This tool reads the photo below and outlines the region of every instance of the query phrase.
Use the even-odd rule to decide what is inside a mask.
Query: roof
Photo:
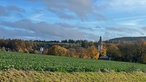
[[[107,56],[101,56],[99,58],[105,59],[110,57]]]

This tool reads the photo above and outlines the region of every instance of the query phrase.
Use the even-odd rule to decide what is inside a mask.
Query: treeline
[[[40,48],[42,47],[44,48],[43,53],[44,54],[52,55],[67,56],[81,58],[91,58],[98,59],[99,55],[99,51],[97,49],[97,43],[95,42],[91,42],[90,40],[90,42],[86,40],[79,40],[75,41],[73,40],[63,40],[59,42],[60,41],[41,41],[37,40],[33,41],[29,40],[30,41],[25,40],[15,39],[0,39],[0,50],[3,51],[11,51],[27,53],[32,53],[39,54],[40,52]]]
[[[13,39],[0,39],[0,49],[2,49],[2,48],[6,50],[7,52],[7,50],[12,51],[18,51],[16,52],[21,51],[26,52],[30,52],[30,53],[35,50],[39,50],[41,46],[42,47],[46,49],[47,48],[49,48],[55,45],[58,45],[65,48],[70,49],[68,48],[73,48],[80,47],[87,48],[91,46],[97,46],[97,42],[95,42],[84,40],[70,40],[54,41],[47,41],[33,40],[35,41],[29,40]]]
[[[142,63],[146,63],[146,41],[143,39],[139,39],[138,41],[132,42],[127,42],[113,43],[109,43],[106,45],[107,49],[107,53],[108,53],[107,55],[111,57],[113,61],[114,60],[123,61],[131,62]]]
[[[30,40],[31,41],[28,41],[16,39],[10,40],[12,39],[0,39],[0,50],[3,51],[13,51],[18,52],[31,53],[37,52],[37,50],[39,50],[38,46],[41,46],[37,44],[37,43]]]
[[[103,42],[103,48],[101,52],[99,52],[98,48],[97,50],[98,44],[99,43],[85,40],[76,40],[78,41],[71,40],[53,41],[41,41],[37,40],[33,41],[29,40],[28,42],[28,40],[10,39],[0,39],[0,51],[11,51],[27,53],[32,53],[39,54],[40,52],[40,48],[42,47],[44,48],[43,53],[44,54],[50,55],[65,56],[81,58],[90,58],[97,59],[102,55],[106,55],[111,58],[111,60],[121,61],[134,62],[142,63],[146,63],[146,41],[143,39],[137,40],[139,41],[131,42],[119,42],[113,43],[107,42]]]

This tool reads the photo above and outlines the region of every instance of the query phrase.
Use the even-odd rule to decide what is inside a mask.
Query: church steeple
[[[100,35],[100,38],[98,42],[98,51],[101,52],[102,48],[102,37]]]

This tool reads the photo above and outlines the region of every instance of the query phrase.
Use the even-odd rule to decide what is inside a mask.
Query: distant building
[[[103,55],[99,57],[99,59],[106,60],[111,60],[111,57]]]
[[[103,47],[102,38],[100,35],[100,38],[98,42],[98,50],[100,54],[100,55],[99,59],[106,60],[111,60],[111,57],[110,57],[105,54],[103,54],[103,49],[104,51]]]
[[[44,50],[44,48],[42,46],[40,49],[40,53],[42,54]]]

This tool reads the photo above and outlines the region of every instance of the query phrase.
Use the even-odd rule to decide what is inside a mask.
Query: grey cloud
[[[35,1],[41,2],[46,6],[48,10],[53,12],[57,14],[59,17],[64,18],[76,18],[80,17],[81,18],[85,18],[89,16],[90,15],[94,15],[94,17],[96,17],[100,19],[100,20],[104,18],[100,13],[99,15],[99,10],[101,9],[97,9],[101,7],[102,6],[97,5],[99,6],[95,6],[94,3],[96,1],[92,0],[29,0],[27,1],[37,2]],[[69,12],[71,13],[68,13]]]
[[[8,5],[7,10],[20,12],[25,12],[25,10],[21,8],[19,8],[15,6],[9,6]]]
[[[11,12],[17,12],[19,16],[22,12],[25,12],[25,10],[16,6],[1,6],[0,4],[0,16],[5,16],[6,17],[11,15]]]
[[[82,30],[88,31],[92,32],[96,30],[94,27],[85,27],[81,26],[83,27],[77,27],[77,29]]]
[[[145,35],[146,34],[145,31],[146,31],[146,27],[142,27],[141,29],[143,32],[142,31],[141,35]]]
[[[11,29],[6,29],[1,26],[0,29],[0,38],[6,37],[4,38],[13,38],[17,39],[15,38],[23,39],[27,39],[28,35],[29,37],[33,37],[33,34],[29,31],[21,30],[17,29],[9,30]]]
[[[68,39],[95,39],[90,37],[92,36],[88,36],[92,34],[89,34],[82,32],[77,29],[72,27],[73,26],[62,24],[49,24],[45,22],[35,23],[34,24],[31,20],[25,19],[26,20],[22,20],[14,22],[6,22],[2,21],[1,20],[0,25],[4,27],[6,26],[14,29],[16,29],[12,31],[16,33],[17,34],[12,34],[15,36],[19,36],[19,37],[23,36],[36,37],[38,39],[49,40],[53,40]],[[9,31],[6,31],[6,32],[11,34],[11,33],[10,29]]]
[[[112,38],[121,37],[126,36],[122,33],[118,32],[118,33],[111,31],[106,31],[105,33],[104,31],[103,38],[103,39],[108,40]]]
[[[0,6],[0,16],[8,16],[9,14],[5,8],[6,7]]]
[[[98,29],[100,29],[104,27],[98,26],[94,27]]]
[[[111,33],[113,33],[118,36],[123,36],[127,35],[127,36],[140,35],[138,36],[143,35],[144,35],[144,30],[143,32],[142,28],[130,28],[122,27],[124,28],[117,27],[119,28],[113,27],[108,27],[105,29],[109,32],[111,32],[109,35],[113,35]]]
[[[142,27],[143,30],[146,30],[146,27]]]
[[[118,28],[116,27],[107,27],[106,29],[110,31],[123,32],[130,32],[134,31],[134,32],[139,30],[132,28],[119,27]]]

